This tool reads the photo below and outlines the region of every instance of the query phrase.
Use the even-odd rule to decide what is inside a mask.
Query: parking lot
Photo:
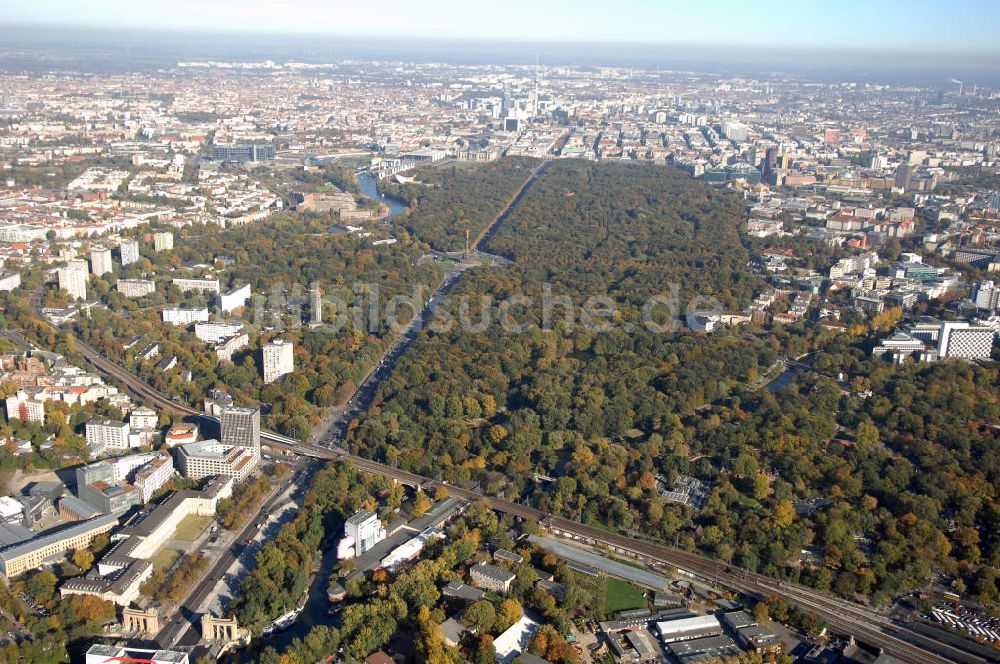
[[[926,617],[931,620],[965,632],[973,638],[983,639],[989,642],[1000,642],[1000,619],[981,616],[978,612],[959,604],[942,604],[933,606]]]

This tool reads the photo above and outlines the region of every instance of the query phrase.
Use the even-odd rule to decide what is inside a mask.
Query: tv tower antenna
[[[534,85],[533,106],[533,110],[536,115],[539,113],[538,102],[539,104],[539,58],[536,52],[536,59],[534,75]]]

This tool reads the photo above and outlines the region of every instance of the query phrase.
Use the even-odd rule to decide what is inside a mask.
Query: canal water
[[[795,376],[799,373],[800,369],[789,367],[780,375],[765,386],[766,391],[776,392],[791,383]]]
[[[308,590],[307,600],[296,622],[289,628],[264,639],[264,643],[273,646],[280,652],[288,648],[295,638],[303,639],[315,625],[337,626],[338,617],[328,614],[329,604],[327,590],[333,568],[338,562],[336,555],[336,544],[324,553],[320,566],[320,571],[313,580],[313,583]]]
[[[788,385],[794,380],[796,376],[806,369],[800,363],[807,356],[803,356],[797,359],[798,364],[792,365],[787,365],[784,372],[766,385],[766,389],[772,392],[776,392]],[[805,362],[811,366],[811,359]]]
[[[407,207],[405,203],[398,199],[384,195],[379,191],[376,178],[368,172],[360,172],[357,177],[361,193],[366,196],[377,200],[389,206],[390,210],[390,219],[398,216],[404,213]]]

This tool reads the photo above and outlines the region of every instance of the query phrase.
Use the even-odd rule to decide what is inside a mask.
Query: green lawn
[[[608,577],[606,587],[606,594],[605,609],[609,612],[613,612],[646,607],[646,601],[643,593],[628,583],[619,579]]]
[[[213,521],[213,517],[209,516],[198,516],[193,514],[184,518],[178,526],[174,536],[175,539],[186,541],[195,541]]]
[[[159,551],[152,559],[151,561],[153,565],[154,571],[167,570],[180,558],[181,552],[175,549],[165,548]]]

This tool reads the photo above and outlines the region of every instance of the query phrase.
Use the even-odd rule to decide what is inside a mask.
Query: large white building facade
[[[968,360],[990,360],[995,334],[991,327],[983,325],[975,325],[962,321],[940,321],[931,319],[919,323],[908,328],[906,332],[898,331],[873,348],[872,355],[890,357],[896,363],[901,363],[910,357],[923,362],[932,362],[946,358],[958,358]]]
[[[359,556],[371,549],[378,543],[386,538],[386,531],[381,521],[373,511],[362,510],[347,519],[345,523],[345,537],[353,538],[355,555]]]
[[[209,312],[207,308],[194,309],[174,308],[165,308],[161,313],[163,322],[178,326],[185,326],[194,323],[204,322],[208,321],[209,316]]]
[[[138,262],[140,257],[139,244],[136,240],[122,240],[119,246],[120,257],[122,266],[126,266]]]
[[[174,246],[174,237],[173,233],[164,231],[165,232],[157,232],[153,234],[154,251],[163,251],[172,250]]]
[[[232,477],[236,481],[241,481],[249,477],[259,462],[250,449],[234,445],[228,445],[213,439],[180,445],[176,449],[178,466],[182,475],[190,479],[199,479],[212,476],[223,476]]]
[[[86,261],[76,260],[71,260],[66,266],[59,269],[57,274],[59,288],[65,291],[72,297],[76,299],[86,299],[87,293],[88,270],[86,265]]]
[[[113,271],[112,262],[112,253],[109,248],[101,246],[93,246],[90,251],[91,271],[95,275],[100,276]]]
[[[263,379],[265,384],[270,384],[287,374],[294,371],[294,351],[292,343],[277,339],[262,346]]]
[[[235,288],[228,292],[222,293],[219,297],[219,303],[221,311],[225,313],[230,313],[239,308],[244,306],[251,296],[251,286],[247,284],[243,286]]]
[[[90,420],[85,427],[85,433],[88,446],[93,454],[126,451],[130,449],[130,438],[131,428],[129,422],[116,422],[108,420]]]
[[[239,334],[243,328],[243,324],[235,324],[216,322],[202,322],[196,324],[194,330],[195,335],[198,339],[207,343],[218,343],[226,339]]]
[[[116,288],[124,297],[132,299],[146,296],[155,292],[155,284],[153,281],[144,279],[119,279],[116,283]]]

